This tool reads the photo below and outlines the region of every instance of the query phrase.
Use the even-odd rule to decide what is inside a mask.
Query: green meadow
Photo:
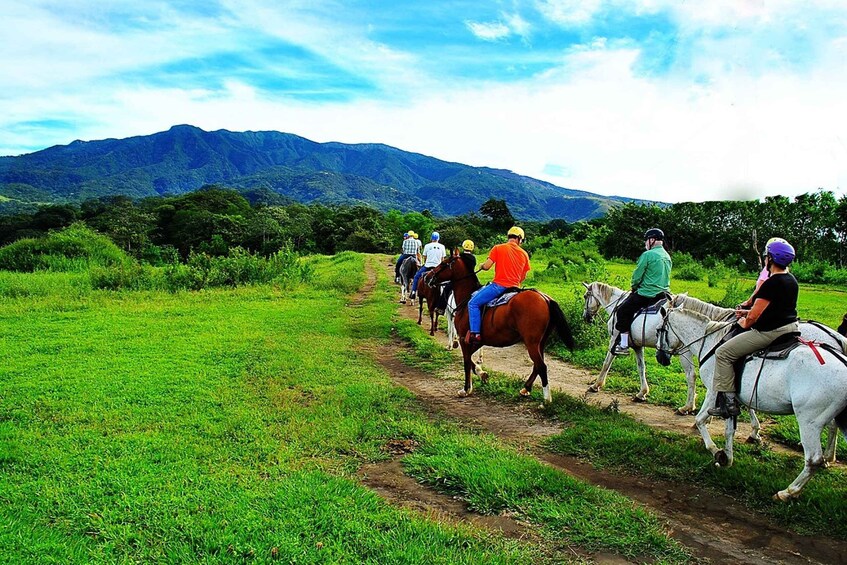
[[[311,276],[302,284],[265,284],[187,291],[141,290],[94,290],[86,273],[0,273],[0,527],[1,561],[12,563],[248,562],[337,563],[475,563],[558,562],[576,559],[574,552],[610,551],[636,560],[669,563],[688,562],[688,552],[668,536],[659,519],[617,494],[579,482],[486,435],[429,415],[408,391],[391,385],[389,377],[359,348],[363,342],[385,347],[394,329],[405,336],[420,333],[416,325],[395,318],[395,289],[382,273],[382,257],[345,253],[308,258]],[[386,444],[395,439],[413,439],[421,446],[403,462],[412,477],[464,499],[471,508],[482,513],[509,513],[531,524],[537,536],[519,541],[466,525],[440,522],[416,512],[393,507],[361,484],[355,472],[365,463],[390,459]],[[350,294],[363,285],[366,261],[380,275],[370,299],[351,305]]]
[[[659,519],[624,497],[570,478],[493,437],[430,414],[364,352],[370,347],[387,347],[395,335],[412,345],[404,360],[436,372],[449,365],[451,357],[417,325],[396,315],[396,289],[385,274],[386,256],[346,253],[302,259],[299,282],[287,276],[259,284],[183,290],[158,283],[141,290],[96,290],[90,271],[14,273],[0,270],[0,503],[0,561],[12,563],[247,562],[344,563],[496,563],[572,561],[596,551],[614,552],[634,561],[681,563],[692,560],[687,550],[670,538]],[[549,440],[548,449],[592,460],[595,465],[675,481],[733,495],[777,521],[798,530],[844,537],[827,525],[847,518],[844,472],[832,468],[815,477],[798,502],[776,505],[769,497],[799,472],[799,458],[775,454],[766,448],[741,446],[733,469],[715,469],[699,441],[652,430],[623,415],[557,394],[543,414],[565,423],[562,434]],[[414,440],[418,448],[403,459],[404,470],[422,484],[462,500],[476,513],[509,514],[533,526],[534,537],[518,541],[468,525],[444,522],[390,505],[361,484],[356,472],[362,465],[392,458],[385,445],[397,440]],[[561,301],[581,345],[573,354],[554,347],[554,353],[582,366],[599,368],[605,349],[605,327],[581,323],[581,281],[546,276],[537,260],[532,282]],[[683,377],[677,363],[666,369],[647,359],[652,401],[673,406],[684,399]],[[840,318],[840,289],[803,288],[801,314],[834,325]],[[672,290],[718,302],[732,283],[674,281]],[[607,386],[626,391],[637,389],[634,362],[618,360]],[[514,402],[515,381],[496,375],[479,393],[504,403]],[[597,276],[616,286],[625,286],[632,265],[609,263]],[[369,271],[377,275],[375,287],[363,302],[351,300]],[[783,442],[797,441],[787,418],[770,430],[785,428]]]

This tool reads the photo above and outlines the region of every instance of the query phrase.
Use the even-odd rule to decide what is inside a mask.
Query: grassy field
[[[618,495],[575,481],[490,438],[443,421],[433,421],[406,390],[386,385],[389,377],[357,347],[364,341],[385,344],[394,329],[407,337],[421,333],[416,325],[395,319],[394,289],[381,273],[372,299],[349,309],[349,294],[363,284],[364,261],[384,260],[347,253],[310,259],[314,272],[311,284],[287,291],[271,285],[193,292],[92,291],[83,274],[0,274],[0,542],[0,561],[14,563],[247,562],[348,563],[469,563],[562,562],[572,557],[569,545],[585,551],[610,550],[640,561],[687,562],[689,554],[668,536],[658,519]],[[466,526],[442,523],[390,506],[358,482],[355,472],[364,463],[390,458],[383,446],[394,439],[414,439],[421,447],[405,461],[411,475],[460,497],[479,512],[509,512],[538,526],[539,539],[519,542]],[[422,354],[437,365],[438,357]]]

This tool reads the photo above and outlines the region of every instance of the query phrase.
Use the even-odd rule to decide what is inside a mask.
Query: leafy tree
[[[496,231],[502,231],[504,232],[514,225],[516,222],[505,201],[500,199],[490,198],[480,206],[479,210],[481,215],[489,220],[492,228]]]

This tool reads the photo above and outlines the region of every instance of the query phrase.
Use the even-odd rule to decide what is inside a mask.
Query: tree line
[[[107,236],[132,256],[156,265],[186,258],[193,252],[222,257],[235,247],[268,256],[284,249],[303,254],[332,254],[342,251],[398,253],[403,232],[414,229],[425,243],[436,229],[447,247],[459,246],[464,239],[471,239],[483,250],[503,240],[504,234],[516,221],[504,200],[490,199],[475,213],[439,219],[425,209],[419,212],[379,211],[366,205],[270,204],[250,200],[236,190],[214,185],[183,195],[134,199],[124,196],[108,196],[79,203],[42,206],[37,212],[0,216],[0,246],[25,237],[34,237],[80,222]],[[847,197],[836,199],[830,191],[820,191],[792,198],[773,196],[760,201],[721,201],[673,204],[665,206],[629,203],[609,210],[605,216],[585,222],[569,223],[563,220],[520,223],[528,235],[527,250],[551,249],[557,241],[592,242],[603,257],[635,260],[643,250],[642,232],[650,227],[660,227],[666,233],[666,246],[671,253],[683,252],[702,262],[718,258],[723,263],[743,271],[757,271],[766,240],[774,236],[786,238],[797,248],[799,262],[844,267],[844,244],[847,239]]]

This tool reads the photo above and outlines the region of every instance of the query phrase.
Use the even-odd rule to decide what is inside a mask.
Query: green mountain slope
[[[267,190],[303,203],[364,203],[381,210],[396,209],[407,211],[428,209],[438,215],[456,215],[478,210],[481,204],[492,197],[505,200],[516,218],[538,220],[561,218],[571,221],[602,216],[611,205],[632,200],[624,197],[607,197],[561,187],[504,170],[474,167],[445,161],[379,144],[317,143],[292,134],[271,131],[255,132],[206,131],[184,124],[153,135],[73,143],[15,157],[0,157],[0,196],[19,203],[78,202],[88,198],[118,194],[139,197],[190,192],[208,184],[218,183],[244,190]]]

